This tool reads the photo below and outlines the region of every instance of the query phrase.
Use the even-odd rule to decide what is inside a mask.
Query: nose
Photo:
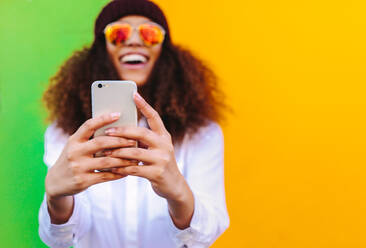
[[[130,37],[125,43],[126,46],[142,46],[143,44],[143,42],[140,37],[138,33],[138,30],[136,29],[135,28],[132,32],[131,36]]]

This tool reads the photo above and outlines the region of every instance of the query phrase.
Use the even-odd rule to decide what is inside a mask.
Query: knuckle
[[[168,144],[167,146],[167,150],[170,154],[173,153],[174,153],[174,146],[172,144]]]
[[[158,113],[156,110],[146,103],[146,108],[153,117],[155,117],[159,114]]]
[[[75,175],[77,175],[81,170],[81,165],[79,163],[75,162],[71,162],[70,165],[71,172]]]
[[[103,123],[108,121],[108,119],[107,115],[102,115],[100,116],[99,116],[98,120]]]
[[[70,144],[74,143],[75,139],[76,141],[75,134],[76,133],[73,134],[68,138],[68,142],[66,143]]]
[[[137,166],[139,162],[135,160],[125,160],[126,165],[132,165],[130,166],[136,165]]]
[[[105,157],[101,158],[101,161],[100,161],[103,166],[107,166],[112,165],[112,161],[111,158],[107,157]]]
[[[164,178],[164,174],[165,170],[163,167],[158,167],[157,169],[156,167],[155,175],[155,179],[158,180],[158,181],[163,179]]]
[[[135,149],[131,150],[131,155],[135,157],[136,157],[140,156],[142,152],[140,152],[142,151],[138,149]]]
[[[110,174],[108,173],[101,173],[100,178],[102,181],[108,181],[110,178]]]
[[[151,117],[154,119],[160,118],[160,117],[157,111],[153,109],[151,111]]]
[[[164,153],[165,154],[160,155],[160,159],[163,164],[165,164],[169,163],[170,159],[170,156],[169,155]]]
[[[143,101],[142,106],[143,109],[147,109],[148,107],[148,105],[146,101]]]
[[[71,149],[67,149],[66,152],[66,159],[69,161],[74,161],[75,157],[74,151],[73,153]]]
[[[76,155],[81,153],[83,148],[83,145],[81,144],[72,144],[70,147],[70,151],[74,154]]]
[[[65,147],[66,155],[68,160],[73,161],[73,160],[77,160],[78,155],[81,154],[82,146],[82,144],[80,143],[74,142],[76,143],[70,142],[69,141]]]
[[[124,171],[123,169],[125,169],[120,167],[118,168],[113,168],[113,172],[116,173],[122,174]]]
[[[172,137],[170,133],[167,131],[165,132],[165,136],[167,139],[168,140],[171,142],[172,141]]]
[[[85,122],[84,122],[83,126],[88,130],[91,130],[93,125],[92,126],[93,119],[89,119]]]
[[[84,188],[85,182],[83,177],[79,175],[73,177],[74,184],[77,189],[81,189]]]
[[[128,142],[127,141],[125,138],[117,138],[117,142],[118,144],[124,146],[125,144],[126,146]]]
[[[94,138],[93,142],[96,147],[103,147],[104,143],[105,143],[102,139],[98,137],[99,138]]]
[[[129,128],[128,126],[123,126],[121,127],[115,127],[116,131],[117,132],[121,134],[122,134],[130,129]]]

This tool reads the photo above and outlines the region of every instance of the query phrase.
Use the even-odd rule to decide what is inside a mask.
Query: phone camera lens
[[[103,87],[102,84],[98,84],[98,88],[102,88]]]

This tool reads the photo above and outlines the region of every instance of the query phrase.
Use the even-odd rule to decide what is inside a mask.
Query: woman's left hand
[[[112,168],[112,172],[124,175],[130,175],[139,176],[148,179],[151,183],[153,190],[160,196],[165,198],[169,201],[179,202],[187,200],[187,196],[192,194],[183,176],[180,172],[177,165],[174,153],[174,148],[171,136],[165,127],[158,113],[136,92],[134,99],[137,107],[146,118],[150,129],[143,127],[136,127],[130,126],[113,128],[106,130],[106,135],[113,136],[123,137],[127,139],[132,139],[143,143],[147,145],[147,149],[136,147],[120,148],[105,152],[106,155],[112,157],[142,161],[144,166],[129,166],[116,168]]]

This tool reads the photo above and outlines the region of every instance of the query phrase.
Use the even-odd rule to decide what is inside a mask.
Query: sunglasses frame
[[[106,31],[108,27],[118,24],[128,24],[131,28],[131,33],[129,37],[124,42],[120,43],[123,44],[129,39],[130,39],[133,33],[133,32],[137,31],[138,34],[140,38],[146,46],[152,46],[156,45],[161,44],[164,42],[166,33],[165,29],[160,25],[158,23],[152,22],[145,22],[140,24],[136,27],[127,22],[114,22],[107,24],[103,31],[104,35],[106,35]],[[154,26],[157,26],[162,32],[163,38],[161,42],[160,43],[152,44],[148,44],[142,36],[140,32],[139,31],[140,25],[150,24]],[[111,42],[105,37],[108,42],[113,45],[115,45]]]

